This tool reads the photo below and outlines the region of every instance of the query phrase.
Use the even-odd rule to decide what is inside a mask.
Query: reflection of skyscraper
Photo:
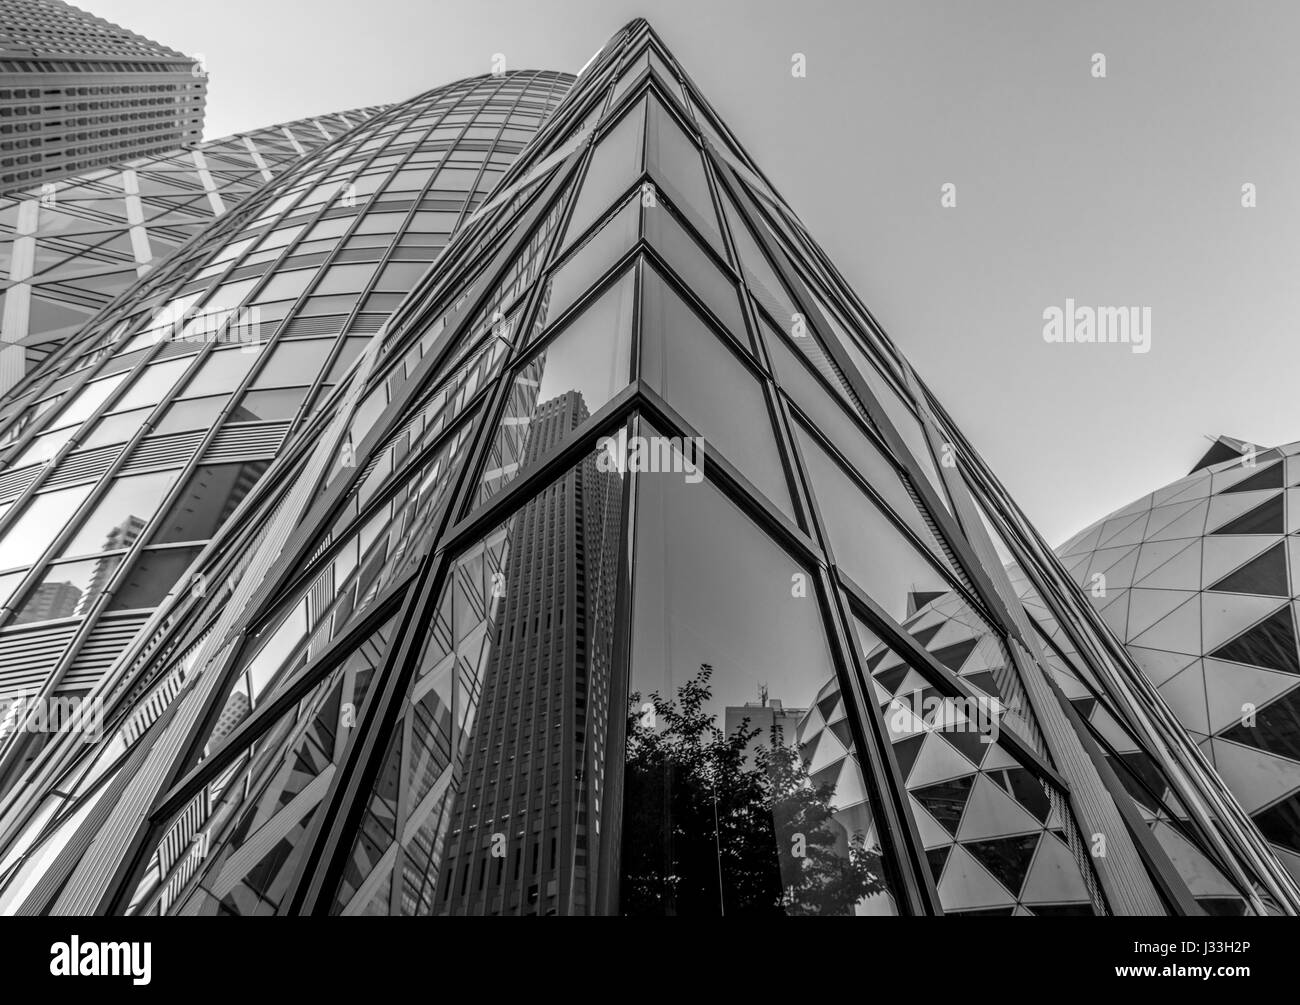
[[[240,691],[235,691],[231,695],[215,725],[209,740],[209,746],[214,748],[238,727],[248,715],[250,710],[250,703],[247,695]]]
[[[32,621],[43,621],[72,616],[76,613],[84,592],[72,583],[66,582],[45,582],[35,589],[27,606]]]
[[[130,515],[121,523],[110,530],[101,549],[104,553],[114,553],[97,559],[86,590],[77,609],[73,613],[83,617],[90,607],[105,589],[121,561],[116,551],[130,547],[138,538],[147,525],[147,521],[135,515]]]
[[[455,801],[436,912],[448,914],[581,914],[587,907],[596,829],[600,814],[601,757],[608,704],[613,612],[593,605],[610,592],[591,578],[610,581],[617,558],[622,482],[619,474],[599,471],[592,456],[522,507],[510,531],[508,560],[497,593],[501,609],[481,689],[478,716],[467,744],[468,761]],[[519,454],[519,468],[527,468],[564,441],[589,415],[581,394],[570,390],[533,408]]]

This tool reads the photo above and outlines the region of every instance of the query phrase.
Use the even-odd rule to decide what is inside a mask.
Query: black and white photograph
[[[696,917],[720,940],[734,923],[812,916],[873,919],[797,951],[838,970],[866,949],[910,972],[969,939],[972,960],[1023,947],[1022,974],[1111,984],[1161,977],[1210,983],[1291,972],[1277,919],[1300,913],[1300,238],[1300,3],[1196,0],[366,0],[0,0],[0,932],[33,945],[5,962],[32,980],[102,976],[127,993],[233,979],[228,958],[270,938],[170,917]],[[469,932],[327,920],[287,956],[455,947]],[[1093,918],[999,923],[921,934],[906,917]],[[702,962],[735,973],[720,943]]]

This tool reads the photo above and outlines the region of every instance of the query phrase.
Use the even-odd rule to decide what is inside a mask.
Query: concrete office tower
[[[0,5],[0,195],[108,165],[197,145],[202,137],[207,74],[198,60],[58,0],[1,0]]]

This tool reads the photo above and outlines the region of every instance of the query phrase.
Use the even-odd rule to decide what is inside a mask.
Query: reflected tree
[[[815,783],[799,751],[774,728],[765,744],[746,718],[729,736],[706,709],[712,695],[712,668],[705,663],[693,678],[679,686],[674,697],[630,695],[625,772],[620,907],[628,915],[713,914],[848,915],[863,898],[885,890],[878,853],[866,847],[863,833],[849,834],[833,815],[834,785]]]

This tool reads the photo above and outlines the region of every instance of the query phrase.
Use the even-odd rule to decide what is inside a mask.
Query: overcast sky
[[[1186,471],[1219,432],[1270,445],[1300,439],[1296,323],[1300,316],[1300,116],[1299,3],[1081,2],[662,0],[638,5],[616,0],[364,0],[81,0],[80,6],[171,46],[204,56],[211,75],[206,137],[366,104],[397,101],[460,77],[490,71],[494,53],[504,53],[508,67],[576,70],[626,19],[646,15],[1051,543]],[[1090,307],[1149,307],[1152,348],[1142,355],[1123,345],[1046,344],[1043,313],[1068,299]],[[807,77],[791,77],[791,57],[805,54]],[[939,204],[943,184],[956,185],[956,207]],[[1255,185],[1257,206],[1242,208],[1242,185]],[[1105,54],[1105,78],[1094,77],[1094,53]]]

